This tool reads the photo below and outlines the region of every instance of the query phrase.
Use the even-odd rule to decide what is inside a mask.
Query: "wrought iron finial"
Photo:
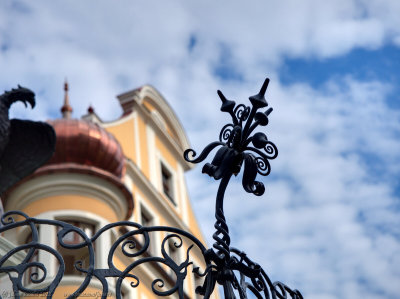
[[[270,108],[263,112],[258,112],[259,109],[268,106],[264,96],[270,79],[266,79],[260,91],[257,95],[249,97],[252,107],[246,106],[242,104],[237,105],[234,101],[228,100],[219,89],[218,94],[222,102],[221,111],[230,114],[233,123],[226,124],[222,129],[219,136],[219,141],[214,142],[205,147],[201,154],[197,158],[195,150],[189,149],[184,152],[184,156],[187,161],[194,163],[199,163],[205,160],[209,153],[218,146],[221,146],[211,163],[206,163],[203,168],[203,172],[217,180],[233,175],[237,175],[240,171],[244,163],[244,169],[242,185],[245,191],[259,196],[264,194],[265,188],[262,182],[256,180],[257,173],[264,176],[270,175],[271,167],[269,161],[276,158],[278,154],[277,147],[267,137],[264,132],[257,132],[252,135],[255,129],[259,126],[263,127],[268,125],[268,116],[274,109]]]
[[[244,164],[242,184],[245,191],[259,196],[264,194],[265,188],[263,183],[256,180],[257,174],[265,176],[270,175],[271,167],[269,161],[276,158],[278,154],[277,147],[267,137],[264,132],[255,132],[257,127],[265,127],[270,122],[268,118],[273,109],[269,108],[262,112],[257,110],[268,106],[265,95],[269,82],[268,77],[264,82],[258,94],[249,97],[251,107],[228,100],[219,89],[217,93],[222,102],[220,110],[229,114],[232,119],[232,123],[228,123],[220,130],[219,141],[213,142],[206,146],[197,158],[194,149],[189,149],[184,152],[184,157],[187,162],[199,163],[205,160],[212,150],[220,146],[211,163],[206,163],[203,167],[202,172],[208,174],[216,180],[221,180],[217,194],[215,216],[216,217],[213,249],[209,249],[206,254],[209,261],[216,265],[207,274],[203,287],[197,289],[198,293],[208,298],[210,290],[214,289],[216,282],[223,286],[225,298],[236,298],[235,293],[241,298],[247,298],[247,290],[251,292],[258,298],[275,298],[287,298],[287,293],[293,298],[302,298],[301,292],[292,290],[280,282],[272,283],[262,268],[248,258],[244,252],[230,246],[231,240],[223,209],[223,202],[226,188],[232,175],[237,175]],[[252,281],[246,283],[246,277]]]

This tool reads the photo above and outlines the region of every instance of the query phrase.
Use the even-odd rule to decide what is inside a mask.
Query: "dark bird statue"
[[[13,119],[9,120],[9,109],[12,104],[19,101],[24,103],[26,107],[28,102],[33,109],[35,105],[35,94],[30,90],[18,85],[18,88],[12,90],[0,95],[0,197],[8,189],[16,183],[33,172],[51,158],[55,150],[56,136],[53,128],[46,123],[26,120]]]

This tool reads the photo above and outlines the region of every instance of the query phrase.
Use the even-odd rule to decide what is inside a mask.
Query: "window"
[[[153,226],[154,224],[154,219],[150,212],[142,205],[140,210],[141,212],[140,219],[140,223],[141,225],[146,227]],[[149,247],[148,248],[148,252],[150,255],[154,254],[155,246],[154,242],[155,242],[154,238],[152,238],[153,233],[149,233],[150,239]]]
[[[153,224],[153,219],[143,208],[142,206],[141,213],[141,222],[142,226],[152,226]]]
[[[31,282],[32,284],[32,278],[35,279],[41,278],[44,274],[43,272],[40,268],[34,266],[27,268],[27,269],[24,274],[24,282],[25,286],[30,284]],[[38,262],[38,254],[39,250],[35,250],[33,254],[28,263],[37,262]],[[32,234],[29,234],[27,238],[26,239],[24,244],[28,244],[28,243],[32,242]],[[34,273],[38,273],[35,275],[31,278],[31,277]],[[29,250],[29,248],[27,251],[28,254]]]
[[[174,198],[173,191],[173,178],[171,173],[162,162],[161,165],[161,170],[162,184],[162,188],[164,193],[173,204],[176,205]]]
[[[62,220],[62,221],[70,224],[80,229],[90,238],[94,235],[94,232],[95,228],[93,224],[83,222],[73,221],[66,221]],[[62,239],[64,243],[69,244],[78,244],[84,241],[84,240],[79,234],[74,232],[70,232],[65,235]],[[58,227],[58,231],[60,231],[62,227]]]
[[[65,275],[86,275],[76,269],[75,264],[78,261],[82,261],[82,268],[87,268],[89,265],[89,250],[85,245],[83,248],[75,249],[69,249],[62,247],[58,242],[57,246],[57,250],[62,256],[64,260],[65,268]],[[69,221],[61,220],[79,228],[90,238],[94,235],[95,227],[94,225],[89,223],[78,221]],[[83,242],[84,240],[79,234],[74,232],[70,232],[63,237],[62,240],[65,244],[77,244]],[[62,230],[59,226],[58,231]]]

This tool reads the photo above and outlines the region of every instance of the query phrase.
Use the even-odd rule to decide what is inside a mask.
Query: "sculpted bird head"
[[[12,103],[19,101],[23,103],[26,107],[28,102],[30,104],[33,109],[35,105],[35,94],[29,89],[18,85],[18,88],[12,90],[5,93],[4,95],[5,99],[5,103],[8,107],[9,108],[10,107]]]

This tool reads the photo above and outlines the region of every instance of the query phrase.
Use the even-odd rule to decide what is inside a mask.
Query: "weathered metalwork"
[[[57,244],[65,249],[75,250],[86,248],[88,255],[88,262],[77,261],[74,266],[84,277],[82,284],[67,298],[75,298],[83,293],[93,279],[97,279],[102,284],[102,298],[106,298],[110,288],[106,278],[115,278],[115,296],[121,299],[121,288],[123,280],[129,280],[132,288],[138,287],[141,279],[135,271],[141,264],[152,263],[160,264],[170,269],[175,277],[170,283],[160,277],[152,282],[151,287],[155,295],[166,296],[176,293],[181,299],[186,297],[183,285],[190,269],[198,277],[204,277],[204,283],[196,288],[196,293],[210,299],[217,283],[222,285],[225,298],[247,298],[251,294],[257,298],[303,298],[299,290],[293,290],[281,282],[272,282],[261,266],[254,262],[243,252],[231,246],[229,230],[224,214],[223,205],[225,191],[232,175],[237,175],[244,165],[242,184],[245,191],[260,196],[266,191],[263,183],[256,180],[257,174],[265,176],[269,174],[271,169],[269,160],[276,159],[278,152],[276,147],[263,132],[254,132],[258,126],[265,127],[268,123],[268,116],[272,111],[272,107],[263,112],[257,111],[268,106],[264,96],[270,79],[266,79],[258,95],[250,97],[251,107],[229,100],[218,90],[218,94],[222,101],[221,111],[226,112],[232,117],[232,123],[225,125],[220,132],[219,140],[206,146],[199,156],[191,148],[185,151],[184,156],[187,161],[197,163],[204,161],[214,148],[220,147],[211,163],[206,163],[202,171],[220,182],[216,200],[214,244],[209,250],[192,234],[177,228],[162,226],[145,227],[135,222],[125,221],[108,224],[90,237],[81,229],[63,221],[32,218],[22,212],[12,211],[2,215],[0,233],[27,226],[31,234],[31,240],[10,250],[7,254],[0,258],[0,273],[6,273],[11,281],[15,298],[20,298],[20,292],[28,294],[46,294],[50,299],[63,278],[65,265],[62,255],[53,248],[39,242],[38,226],[48,225],[57,228]],[[122,233],[112,245],[107,256],[107,268],[96,268],[94,244],[105,231],[123,229]],[[48,271],[43,263],[32,260],[37,251],[46,251],[58,261],[58,269],[55,276],[48,278]],[[167,232],[161,243],[161,255],[149,254],[152,232]],[[172,240],[176,249],[185,251],[186,260],[176,261],[168,252],[165,245]],[[114,258],[117,251],[133,261],[124,269],[119,269],[114,263]],[[195,249],[204,257],[204,266],[201,270],[198,265],[194,266],[190,255]],[[20,252],[26,253],[23,259],[18,265],[6,265],[7,261]],[[78,234],[82,240],[75,244],[65,243],[65,237],[72,233]],[[138,238],[144,240],[139,243]]]
[[[14,248],[0,259],[0,273],[7,273],[12,283],[15,298],[20,298],[20,292],[27,294],[46,294],[47,298],[51,298],[63,277],[65,269],[65,265],[62,255],[55,249],[39,242],[38,226],[48,225],[56,227],[58,245],[65,249],[77,250],[85,247],[89,255],[89,260],[86,266],[82,260],[76,261],[74,266],[85,277],[81,285],[71,294],[66,298],[76,298],[84,292],[93,278],[97,278],[101,282],[102,288],[102,298],[106,298],[109,293],[109,285],[106,278],[113,277],[117,279],[115,286],[115,293],[117,298],[121,298],[122,281],[127,278],[131,278],[130,287],[137,287],[140,281],[138,276],[132,273],[140,265],[146,263],[158,263],[167,266],[177,276],[173,286],[164,291],[165,281],[161,278],[154,280],[151,287],[154,293],[159,296],[168,296],[176,292],[180,298],[184,298],[183,282],[187,275],[188,267],[193,264],[190,260],[190,252],[195,245],[205,255],[206,249],[200,241],[188,232],[172,227],[160,226],[144,227],[138,223],[127,221],[116,222],[106,225],[97,232],[92,237],[88,237],[83,230],[66,222],[54,220],[32,218],[20,211],[5,212],[1,219],[2,226],[0,229],[0,233],[18,228],[28,227],[32,236],[31,241]],[[105,232],[118,227],[126,230],[112,245],[107,256],[107,262],[108,268],[96,268],[95,255],[94,249],[96,240]],[[52,277],[47,277],[47,270],[43,263],[32,261],[32,257],[40,250],[47,252],[57,259],[59,265],[56,275]],[[186,251],[186,259],[180,263],[172,259],[166,248],[167,241],[173,239],[173,244],[178,250],[183,244],[183,237],[191,242]],[[161,250],[161,256],[151,256],[147,253],[150,246],[150,240],[149,233],[158,231],[169,233],[162,241]],[[114,258],[118,249],[128,258],[134,261],[121,271],[114,263]],[[26,255],[20,264],[13,266],[5,266],[6,262],[19,252],[26,252]],[[70,244],[64,241],[66,234],[77,233],[83,240],[76,244]],[[48,278],[52,279],[42,288],[41,284]],[[194,271],[200,275],[204,275],[197,267]],[[142,237],[143,241],[139,242],[137,237]],[[28,280],[23,278],[29,274]],[[206,269],[213,266],[209,264]],[[24,283],[31,286],[27,288]],[[27,269],[32,269],[31,274]]]
[[[293,291],[281,282],[272,283],[262,268],[248,258],[244,252],[230,246],[231,240],[227,223],[224,215],[223,204],[225,191],[232,176],[239,173],[244,163],[244,168],[242,179],[242,184],[245,191],[258,196],[264,194],[265,188],[262,182],[256,180],[257,174],[268,176],[271,170],[269,161],[277,157],[278,151],[274,143],[268,140],[267,136],[262,132],[253,133],[258,126],[267,126],[269,122],[268,117],[273,109],[269,108],[264,112],[257,111],[268,106],[265,95],[269,82],[267,77],[258,94],[250,97],[251,107],[241,104],[237,105],[234,101],[228,100],[220,90],[218,94],[222,102],[221,111],[229,114],[233,121],[223,127],[219,136],[219,140],[206,146],[197,158],[195,150],[189,149],[184,152],[185,159],[190,162],[197,163],[204,161],[210,152],[217,147],[221,147],[216,153],[211,163],[205,163],[202,171],[217,180],[221,180],[217,194],[215,213],[216,221],[214,226],[216,230],[212,237],[215,241],[212,249],[207,250],[205,256],[214,266],[206,275],[205,283],[198,291],[208,299],[210,290],[213,290],[216,282],[223,285],[225,298],[236,298],[235,291],[239,294],[239,298],[246,298],[248,290],[258,298],[287,298],[287,294],[294,298],[303,298],[298,290]]]
[[[0,95],[0,196],[6,190],[46,162],[53,155],[55,148],[55,133],[52,127],[45,123],[26,120],[13,119],[9,120],[9,110],[11,105],[16,102],[22,102],[26,107],[28,102],[32,108],[35,106],[35,94],[30,90],[19,85],[18,88],[11,90]]]

